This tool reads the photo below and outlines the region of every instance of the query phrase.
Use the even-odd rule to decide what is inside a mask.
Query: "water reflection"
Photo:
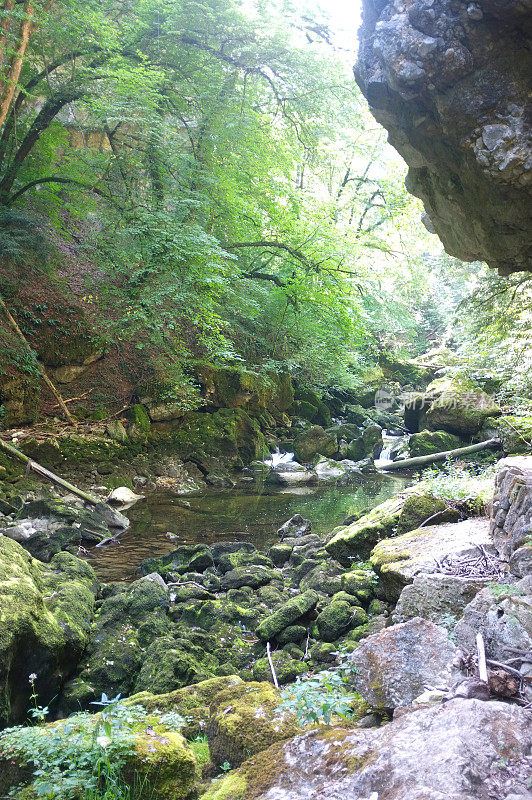
[[[377,474],[360,478],[360,483],[345,486],[276,488],[240,488],[228,490],[210,490],[193,496],[179,497],[168,493],[151,495],[128,510],[127,515],[131,521],[131,527],[119,537],[118,541],[101,548],[94,548],[87,557],[101,580],[129,580],[135,577],[135,571],[144,559],[164,554],[185,543],[210,543],[224,539],[250,541],[259,549],[266,548],[278,540],[276,533],[281,524],[294,514],[298,513],[311,520],[314,533],[327,533],[351,515],[379,504],[406,486],[409,478]]]

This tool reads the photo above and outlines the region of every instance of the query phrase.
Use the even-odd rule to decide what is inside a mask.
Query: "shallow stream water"
[[[131,522],[131,527],[114,542],[94,549],[86,556],[102,581],[130,580],[135,578],[137,569],[145,558],[163,555],[183,544],[241,540],[251,542],[259,549],[265,549],[278,540],[277,529],[296,512],[312,521],[312,531],[321,534],[328,533],[350,516],[378,505],[405,487],[412,480],[404,477],[377,474],[361,477],[358,482],[347,486],[299,487],[281,489],[273,487],[241,487],[225,490],[208,490],[192,495],[178,496],[168,493],[152,494],[125,512]]]

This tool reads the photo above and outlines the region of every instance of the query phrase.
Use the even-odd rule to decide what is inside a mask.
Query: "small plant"
[[[349,654],[341,652],[336,654],[340,666],[329,670],[322,671],[306,679],[297,678],[295,683],[281,692],[282,701],[277,711],[281,713],[292,712],[296,714],[299,723],[302,727],[322,721],[328,725],[334,715],[348,720],[353,714],[353,704],[360,699],[358,694],[347,692],[347,684],[351,676],[357,673],[356,667],[350,663]]]
[[[513,596],[522,596],[526,594],[524,590],[522,589],[507,583],[490,583],[488,586],[490,592],[497,602]]]
[[[36,673],[29,674],[29,681],[32,688],[32,693],[30,697],[33,706],[31,713],[32,718],[41,723],[45,721],[46,717],[49,713],[49,709],[48,706],[44,707],[38,705],[38,696],[36,691],[35,684],[37,677]]]
[[[48,800],[66,800],[79,795],[80,789],[87,800],[130,800],[131,788],[123,779],[122,774],[127,757],[133,752],[135,735],[134,728],[145,716],[145,710],[139,706],[125,706],[118,696],[111,700],[102,694],[101,702],[94,703],[102,708],[100,714],[79,713],[48,726],[14,727],[4,730],[0,735],[0,756],[28,765],[32,770],[33,779],[32,789],[38,797]],[[14,787],[9,796],[15,796],[21,787]],[[43,720],[42,712],[37,705],[38,719]]]
[[[486,504],[491,498],[493,491],[493,484],[494,468],[490,466],[473,475],[467,467],[449,461],[439,468],[432,467],[424,470],[423,475],[422,486],[433,496],[444,500],[457,501],[467,501],[471,508],[471,512],[482,513]]]

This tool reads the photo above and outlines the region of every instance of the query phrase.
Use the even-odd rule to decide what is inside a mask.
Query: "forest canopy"
[[[445,341],[454,310],[486,273],[482,265],[464,266],[444,255],[439,243],[421,224],[422,207],[404,188],[405,168],[370,115],[351,75],[352,54],[336,45],[327,18],[316,6],[286,3],[241,3],[236,0],[103,2],[71,0],[26,3],[4,0],[0,20],[0,48],[3,70],[0,110],[0,200],[4,222],[1,249],[10,258],[28,228],[74,245],[76,258],[92,266],[83,273],[85,303],[109,343],[132,342],[141,351],[158,353],[179,377],[191,358],[231,364],[245,363],[254,370],[289,371],[315,387],[353,379],[386,347],[415,356]],[[455,343],[474,349],[475,326],[463,325]],[[493,337],[497,336],[498,317],[486,284],[499,284],[492,276],[480,280],[494,319]],[[526,288],[515,293],[523,303]]]

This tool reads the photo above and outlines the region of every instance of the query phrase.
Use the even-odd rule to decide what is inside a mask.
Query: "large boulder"
[[[526,782],[530,772],[530,750],[532,743],[532,729],[528,710],[504,703],[454,699],[445,704],[405,713],[381,728],[365,730],[359,728],[310,731],[286,742],[279,743],[246,761],[240,768],[209,788],[201,800],[340,800],[370,798],[381,800],[486,800],[491,797],[503,800],[523,800],[530,797]]]
[[[407,490],[385,501],[349,525],[335,530],[326,545],[326,551],[345,566],[349,566],[354,558],[362,559],[368,557],[373,547],[380,541],[393,534],[398,530],[402,532],[414,529],[437,513],[440,522],[456,519],[455,513],[447,511],[443,501],[423,492],[423,488],[419,487],[414,490]]]
[[[325,431],[323,427],[317,425],[310,428],[301,435],[296,441],[294,447],[294,453],[297,460],[302,463],[309,463],[318,454],[326,457],[330,457],[336,454],[338,447],[338,443],[336,435]]]
[[[415,433],[425,429],[433,431],[446,431],[461,437],[469,437],[479,432],[487,419],[500,415],[501,411],[494,401],[476,385],[467,379],[447,377],[434,380],[423,393],[411,395],[407,400],[405,408],[405,423],[410,432]]]
[[[474,518],[462,522],[424,527],[396,537],[383,540],[375,546],[370,557],[370,562],[382,581],[387,599],[391,602],[397,602],[404,587],[413,582],[416,575],[421,572],[431,572],[437,561],[447,556],[457,556],[472,552],[478,552],[476,545],[490,547],[489,526],[488,521],[482,518]]]
[[[19,544],[4,536],[0,536],[0,726],[20,722],[25,719],[32,687],[29,675],[34,675],[33,683],[41,705],[46,705],[57,695],[62,684],[72,673],[88,642],[93,619],[96,584],[94,573],[91,567],[68,553],[58,553],[48,566],[33,559]]]
[[[506,663],[516,650],[531,654],[530,659],[532,663],[532,576],[528,576],[515,584],[492,584],[477,595],[474,599],[464,610],[463,617],[453,630],[457,644],[466,652],[475,652],[476,643],[475,639],[478,632],[483,634],[488,657]]]
[[[505,454],[519,454],[530,453],[532,450],[532,417],[529,415],[505,415],[495,419],[488,418],[484,423],[480,436],[482,440],[498,437],[501,442],[502,448]]]
[[[430,431],[426,430],[418,433],[413,433],[410,437],[408,444],[410,456],[415,457],[452,450],[460,447],[461,443],[459,437],[453,435],[444,431]]]
[[[417,616],[447,628],[453,627],[462,615],[464,609],[485,586],[487,580],[473,580],[457,576],[438,573],[422,573],[415,575],[413,583],[404,588],[397,603],[393,617],[394,622],[404,622]]]
[[[196,362],[193,367],[197,379],[200,385],[203,398],[208,406],[216,408],[242,408],[255,413],[267,410],[276,418],[281,418],[293,402],[294,392],[290,377],[287,373],[282,374],[272,373],[268,374],[258,373],[238,367],[221,367],[202,362]]]
[[[505,273],[532,269],[530,243],[527,234],[531,226],[530,118],[527,114],[531,65],[526,33],[530,31],[530,5],[522,0],[463,2],[436,0],[430,4],[416,0],[407,4],[397,0],[365,0],[359,59],[356,71],[357,80],[376,119],[388,129],[390,141],[409,165],[407,188],[423,200],[428,217],[427,226],[439,235],[448,253],[465,261],[483,261]]]
[[[295,713],[278,711],[281,701],[280,692],[269,682],[237,683],[221,691],[213,697],[210,708],[210,717],[207,728],[211,760],[217,768],[225,762],[236,768],[250,757],[266,749],[274,743],[296,736],[300,732]]]
[[[409,706],[415,698],[422,694],[426,686],[449,686],[453,672],[452,663],[458,655],[458,650],[448,637],[448,632],[435,624],[416,616],[407,622],[393,626],[363,640],[351,656],[350,665],[356,669],[351,680],[354,687],[370,705],[376,708],[391,709],[401,706]]]

